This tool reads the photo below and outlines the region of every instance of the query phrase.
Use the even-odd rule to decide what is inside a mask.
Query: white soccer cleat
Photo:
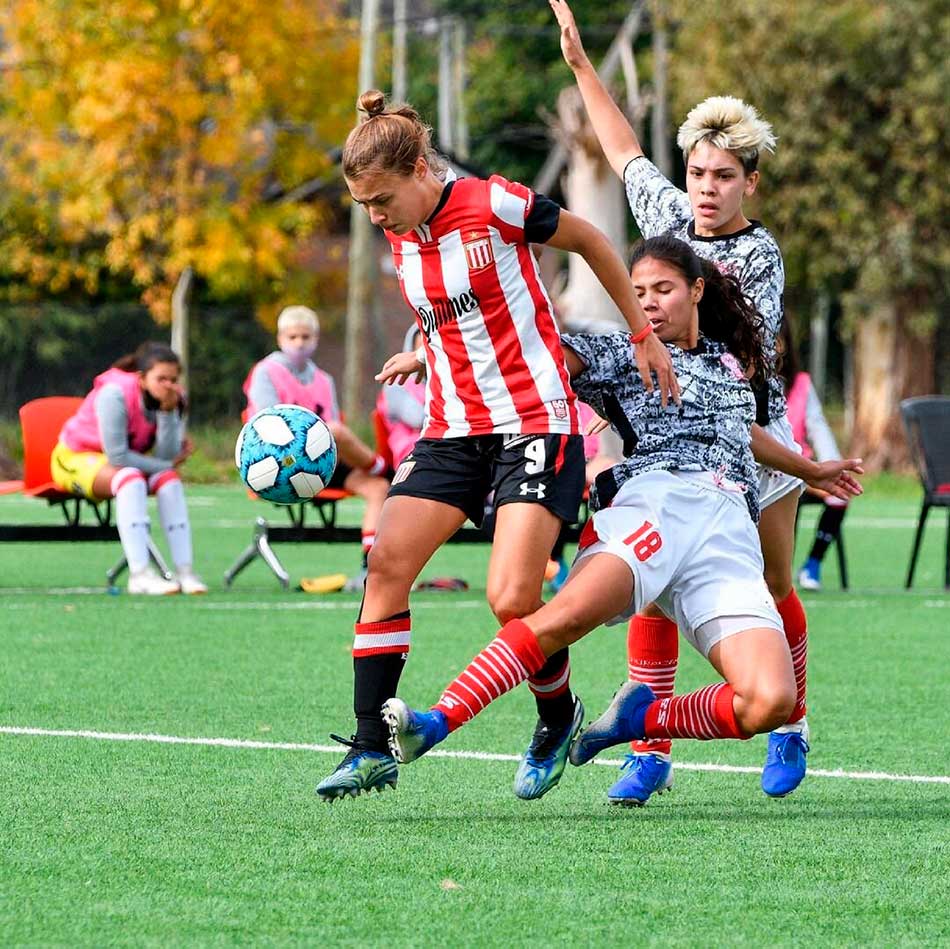
[[[128,583],[128,590],[129,594],[159,596],[176,594],[180,592],[180,586],[177,580],[167,580],[156,572],[151,567],[147,567],[141,571],[130,575]]]
[[[181,593],[187,595],[199,595],[208,593],[208,588],[204,581],[190,568],[178,570],[177,577]]]

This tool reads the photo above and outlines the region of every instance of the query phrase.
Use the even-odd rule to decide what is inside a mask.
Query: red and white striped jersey
[[[470,178],[457,180],[448,185],[439,206],[426,223],[401,236],[387,231],[401,288],[423,334],[427,361],[426,417],[422,437],[437,438],[506,433],[539,434],[578,434],[578,415],[550,303],[529,245],[533,234],[529,222],[536,196],[529,188],[494,175],[488,180]],[[556,218],[542,239],[548,239],[556,226]]]

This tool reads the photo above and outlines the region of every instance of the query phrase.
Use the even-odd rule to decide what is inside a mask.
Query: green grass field
[[[398,792],[326,806],[312,790],[341,754],[327,749],[329,731],[350,734],[352,625],[357,597],[284,593],[259,562],[224,591],[219,577],[247,541],[253,516],[269,511],[230,486],[191,490],[198,566],[213,587],[209,597],[152,601],[105,593],[103,574],[117,557],[116,545],[0,545],[2,616],[0,683],[0,942],[4,945],[695,945],[936,945],[950,940],[950,598],[941,588],[945,517],[931,516],[914,591],[902,590],[918,503],[914,493],[885,484],[856,503],[844,525],[853,589],[839,592],[833,554],[826,561],[826,591],[802,596],[810,617],[810,766],[816,773],[785,801],[766,800],[754,772],[699,769],[701,765],[756,769],[764,758],[764,741],[678,744],[675,790],[640,810],[613,809],[603,802],[615,769],[598,765],[568,770],[559,788],[534,804],[513,798],[514,761],[534,727],[531,695],[518,689],[445,743],[448,751],[501,756],[430,757],[402,770]],[[464,576],[473,588],[465,594],[420,594],[415,601],[413,649],[401,693],[414,704],[428,703],[496,629],[483,598],[487,547],[447,547],[425,573]],[[600,711],[625,674],[624,631],[598,630],[574,650],[574,685],[592,714]],[[311,545],[278,549],[293,576],[355,570],[358,549]],[[0,522],[51,520],[41,502],[0,497]],[[684,648],[679,685],[690,689],[713,679],[708,665]],[[143,736],[240,740],[244,746],[160,742]],[[15,729],[109,733],[121,738],[13,733]],[[815,509],[807,509],[799,542],[809,539]]]

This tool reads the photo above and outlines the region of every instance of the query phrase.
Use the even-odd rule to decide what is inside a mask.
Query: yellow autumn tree
[[[352,122],[358,53],[356,32],[331,0],[114,0],[10,0],[0,8],[0,57],[5,68],[0,93],[0,291],[13,300],[68,293],[98,294],[109,283],[133,284],[156,317],[168,318],[172,288],[183,269],[190,265],[216,299],[245,296],[275,300],[294,276],[293,260],[302,240],[320,223],[320,206],[292,198],[296,185],[330,174],[327,150],[341,142]]]

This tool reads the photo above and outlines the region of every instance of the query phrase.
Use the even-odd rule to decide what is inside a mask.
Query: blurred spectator
[[[208,592],[205,583],[193,572],[191,532],[182,482],[176,469],[190,454],[193,448],[184,433],[183,411],[186,403],[179,383],[180,361],[176,353],[164,344],[146,342],[133,354],[120,358],[113,366],[96,377],[92,391],[86,397],[75,415],[65,423],[51,457],[51,472],[54,482],[63,490],[93,499],[115,498],[116,523],[129,570],[128,592],[135,594],[160,595],[177,593],[196,594]],[[149,524],[146,500],[149,493],[156,495],[159,516],[176,570],[176,577],[168,581],[151,568],[148,546]]]
[[[806,457],[817,457],[818,462],[842,458],[823,411],[819,398],[808,373],[802,371],[787,319],[782,324],[781,339],[783,351],[779,370],[785,385],[789,419],[795,440],[800,444]],[[821,564],[830,544],[837,539],[847,508],[847,502],[828,496],[823,496],[823,507],[809,555],[798,572],[798,584],[803,590],[821,590]],[[806,489],[809,493],[816,494],[813,489]]]
[[[249,416],[263,409],[279,403],[297,404],[316,412],[328,426],[335,439],[338,453],[338,463],[328,488],[343,488],[366,501],[361,526],[362,540],[362,566],[359,574],[346,581],[345,589],[361,590],[366,571],[367,556],[374,543],[377,521],[390,484],[384,476],[387,466],[383,458],[361,440],[341,419],[333,378],[318,368],[313,359],[319,343],[319,321],[316,313],[306,306],[288,306],[279,314],[277,325],[277,350],[253,366],[244,384]]]

